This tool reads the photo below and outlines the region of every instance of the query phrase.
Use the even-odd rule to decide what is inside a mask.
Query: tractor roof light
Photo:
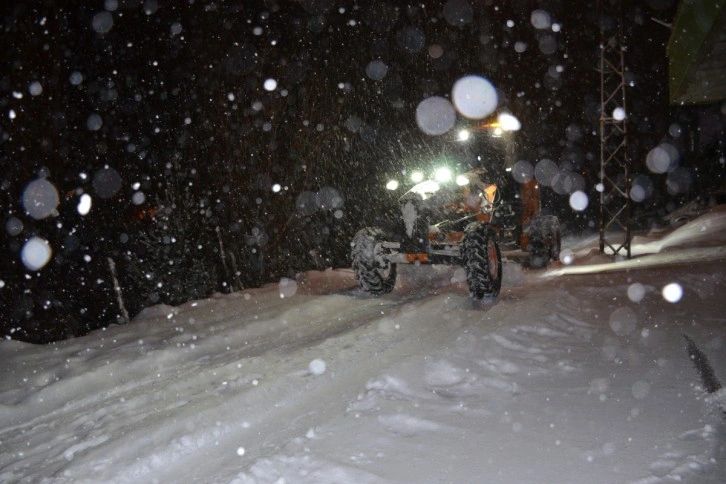
[[[513,115],[508,113],[501,113],[498,117],[498,123],[502,130],[507,131],[519,131],[521,128],[521,124],[519,120]]]

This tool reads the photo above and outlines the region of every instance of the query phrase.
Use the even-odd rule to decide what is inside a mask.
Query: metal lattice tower
[[[600,143],[600,215],[600,252],[631,257],[631,209],[630,190],[631,186],[630,161],[627,150],[627,126],[623,36],[620,15],[616,17],[617,27],[610,29],[606,28],[603,15],[604,11],[601,7],[600,75],[601,79]]]

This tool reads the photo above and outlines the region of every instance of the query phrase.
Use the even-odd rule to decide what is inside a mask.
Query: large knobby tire
[[[529,266],[533,268],[545,268],[550,260],[558,260],[561,248],[561,235],[559,219],[556,216],[548,215],[539,216],[532,220],[529,230],[529,244],[526,249],[529,253]]]
[[[500,292],[502,280],[502,262],[500,250],[497,242],[495,233],[485,224],[475,222],[467,225],[461,248],[462,262],[465,269],[470,295],[475,299],[495,298]]]
[[[380,295],[388,293],[394,288],[396,277],[396,265],[392,263],[386,258],[382,243],[386,239],[383,231],[377,228],[368,227],[359,231],[353,238],[351,255],[354,274],[361,288],[372,295]]]

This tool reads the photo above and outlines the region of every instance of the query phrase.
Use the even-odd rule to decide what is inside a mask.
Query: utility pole
[[[600,182],[598,188],[600,195],[600,253],[631,256],[631,203],[630,192],[631,186],[630,161],[627,149],[627,114],[625,84],[625,47],[623,41],[621,2],[599,1],[600,41],[600,64],[599,68],[601,84],[600,135]]]

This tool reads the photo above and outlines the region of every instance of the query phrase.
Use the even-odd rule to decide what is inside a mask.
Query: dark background
[[[434,166],[442,160],[459,169],[502,163],[501,146],[483,134],[466,144],[455,141],[454,133],[428,137],[415,124],[416,105],[430,95],[449,96],[454,81],[466,74],[484,75],[498,88],[500,108],[514,113],[523,124],[514,139],[517,158],[535,164],[546,157],[582,179],[591,198],[587,211],[570,210],[567,194],[548,189],[543,195],[544,209],[561,216],[569,234],[596,230],[598,213],[594,189],[599,173],[599,27],[616,28],[620,17],[627,43],[629,148],[635,172],[649,178],[654,190],[636,207],[645,228],[682,200],[723,183],[722,106],[668,107],[666,45],[671,31],[652,18],[669,23],[675,14],[675,0],[607,2],[601,12],[596,2],[455,0],[416,2],[370,2],[342,0],[206,2],[108,0],[88,2],[33,1],[3,4],[0,37],[0,207],[3,223],[22,221],[22,232],[0,230],[0,331],[5,337],[41,343],[77,335],[127,319],[114,292],[112,260],[129,316],[154,303],[173,304],[294,276],[297,271],[348,266],[349,241],[357,230],[391,216],[393,197],[382,188],[389,177],[401,177],[402,171]],[[665,139],[679,148],[689,181],[677,194],[666,190],[667,175],[651,175],[644,166],[645,154]],[[39,221],[29,216],[21,201],[27,184],[45,177],[60,194],[56,213]],[[21,261],[21,248],[34,235],[49,241],[54,257],[39,271],[28,270]],[[545,10],[562,29],[536,30],[529,19],[535,9]],[[385,77],[376,81],[366,75],[366,65],[377,58],[389,66]],[[84,216],[76,210],[82,193],[92,195],[92,210]],[[717,122],[697,138],[699,120],[711,115]],[[428,48],[439,44],[444,54],[434,59]],[[274,91],[263,88],[267,78],[278,82]],[[460,117],[457,128],[473,124]]]

